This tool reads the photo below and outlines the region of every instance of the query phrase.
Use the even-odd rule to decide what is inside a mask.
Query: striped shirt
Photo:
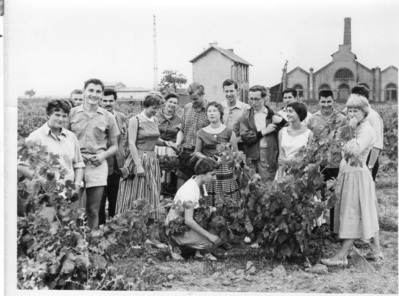
[[[204,100],[202,107],[198,112],[192,103],[187,103],[184,107],[182,115],[182,121],[179,128],[183,133],[183,138],[182,147],[189,149],[194,149],[196,144],[196,139],[197,131],[204,127],[208,126],[210,123],[208,119],[206,110],[207,104]]]

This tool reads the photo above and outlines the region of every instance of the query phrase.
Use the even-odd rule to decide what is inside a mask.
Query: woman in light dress
[[[366,164],[366,159],[376,140],[376,136],[373,128],[366,119],[370,111],[370,107],[366,98],[358,95],[352,94],[347,101],[347,112],[350,119],[349,123],[355,130],[355,137],[346,143],[343,149],[344,156],[341,161],[338,179],[338,186],[335,191],[339,199],[335,207],[334,230],[342,241],[341,247],[335,255],[329,258],[320,261],[327,266],[345,266],[348,264],[347,255],[355,239],[360,239],[366,242],[373,240],[372,248],[372,252],[364,256],[368,259],[375,260],[383,260],[384,258],[382,251],[379,244],[379,227],[377,209],[377,200],[375,190],[375,184],[372,177],[371,171]],[[353,166],[350,164],[351,158],[347,163],[345,159],[345,153],[346,157],[357,158],[360,164]]]
[[[296,102],[287,104],[287,120],[289,123],[289,125],[281,129],[279,133],[279,156],[278,161],[279,167],[275,179],[278,183],[282,181],[285,174],[284,169],[284,165],[292,160],[295,160],[296,154],[302,147],[307,145],[311,142],[313,134],[302,122],[307,116],[307,110],[306,106],[302,103]]]

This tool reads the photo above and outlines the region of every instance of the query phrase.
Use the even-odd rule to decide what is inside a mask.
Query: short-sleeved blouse
[[[137,136],[136,141],[136,145],[137,149],[147,151],[154,151],[156,143],[160,135],[157,120],[151,121],[146,118],[142,113],[138,115],[133,117],[129,121],[135,120],[139,120]]]
[[[179,130],[179,126],[181,122],[181,117],[180,117],[176,114],[173,115],[169,118],[165,116],[162,110],[155,115],[158,121],[158,126],[160,133],[160,138],[165,141],[170,141],[175,142],[177,137],[177,134]]]
[[[207,132],[203,129],[200,129],[197,133],[197,137],[202,140],[203,145],[202,147],[202,151],[201,151],[205,156],[209,157],[217,154],[217,150],[216,148],[218,144],[225,142],[229,142],[232,135],[233,130],[227,127],[224,130],[217,134],[212,134]]]

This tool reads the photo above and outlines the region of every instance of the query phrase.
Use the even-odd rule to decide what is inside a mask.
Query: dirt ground
[[[215,262],[194,260],[192,256],[181,262],[171,262],[167,252],[154,249],[148,250],[145,255],[140,258],[128,258],[120,262],[115,262],[114,266],[126,274],[128,280],[129,271],[140,270],[142,275],[141,279],[145,285],[145,290],[159,291],[234,292],[269,292],[332,293],[396,294],[398,294],[398,181],[396,172],[387,173],[381,172],[377,181],[377,195],[379,207],[380,233],[380,242],[386,259],[381,263],[366,261],[354,250],[350,252],[348,268],[328,267],[318,264],[321,258],[330,257],[340,246],[338,240],[325,240],[320,257],[311,259],[313,267],[308,270],[299,259],[279,262],[265,256],[263,251],[255,250],[243,242],[243,238],[237,238],[231,242],[233,249],[227,251],[219,249],[213,253],[219,260]],[[357,250],[364,255],[371,250],[364,245],[358,246]]]

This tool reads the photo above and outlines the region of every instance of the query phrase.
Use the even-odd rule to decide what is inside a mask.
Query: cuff
[[[262,137],[263,139],[263,134],[260,132],[262,131],[258,131],[256,134],[257,139],[260,140]]]
[[[74,169],[80,168],[84,168],[85,166],[84,162],[80,162],[73,164],[73,166]]]

